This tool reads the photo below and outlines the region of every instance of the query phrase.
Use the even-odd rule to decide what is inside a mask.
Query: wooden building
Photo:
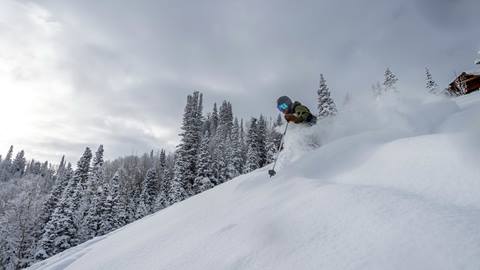
[[[462,72],[453,82],[449,84],[448,90],[451,94],[456,95],[464,95],[480,89],[480,75],[478,74],[474,74],[470,73]]]

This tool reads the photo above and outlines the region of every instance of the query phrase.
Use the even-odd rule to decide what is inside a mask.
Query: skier
[[[305,124],[309,126],[312,126],[316,124],[317,118],[312,114],[308,108],[297,101],[293,102],[288,96],[282,96],[277,99],[277,107],[284,115],[285,120],[288,122],[292,122],[298,124]]]

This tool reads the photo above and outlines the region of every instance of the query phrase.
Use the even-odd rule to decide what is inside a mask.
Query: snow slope
[[[156,213],[103,237],[98,238],[32,266],[31,269],[100,269],[104,270],[141,269],[377,269],[480,269],[480,167],[478,163],[480,150],[480,94],[475,93],[452,101],[435,97],[404,97],[386,96],[375,102],[352,104],[334,120],[324,121],[307,130],[292,126],[286,139],[286,146],[280,158],[277,176],[271,179],[267,175],[267,167],[243,176]],[[313,144],[322,144],[320,148],[312,149]]]

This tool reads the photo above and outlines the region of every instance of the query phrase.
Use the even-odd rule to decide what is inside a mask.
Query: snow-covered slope
[[[292,127],[286,140],[286,149],[282,152],[277,176],[269,179],[265,168],[243,176],[131,224],[104,237],[95,239],[31,267],[31,269],[100,269],[104,270],[139,269],[412,269],[480,269],[480,95],[476,93],[453,100],[447,100],[434,97],[401,97],[387,96],[378,101],[360,104],[352,104],[333,121],[324,121],[309,129]],[[311,144],[320,143],[320,148],[311,149]]]

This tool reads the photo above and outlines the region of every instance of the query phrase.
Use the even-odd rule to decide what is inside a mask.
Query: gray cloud
[[[384,69],[388,66],[397,74],[404,91],[423,91],[423,69],[427,64],[441,85],[446,85],[452,77],[453,72],[471,68],[471,64],[480,45],[477,12],[480,8],[480,2],[474,0],[382,1],[378,0],[362,1],[214,1],[68,1],[45,0],[34,2],[49,13],[48,20],[61,26],[61,31],[52,38],[57,56],[56,67],[71,88],[67,98],[60,98],[52,104],[66,116],[63,120],[45,121],[39,129],[52,128],[68,134],[86,133],[72,139],[72,149],[78,150],[78,145],[104,143],[112,156],[174,144],[180,123],[186,95],[194,90],[201,90],[205,95],[208,110],[214,101],[231,100],[235,111],[241,117],[260,114],[275,115],[274,100],[279,95],[288,94],[311,106],[315,106],[315,94],[319,73],[324,73],[335,98],[340,101],[348,90],[352,95],[368,95],[372,83],[382,79]],[[53,134],[46,139],[52,149],[67,151],[69,138],[66,134],[61,139],[66,145],[58,146],[55,142],[57,137]],[[161,135],[154,130],[165,130]]]

